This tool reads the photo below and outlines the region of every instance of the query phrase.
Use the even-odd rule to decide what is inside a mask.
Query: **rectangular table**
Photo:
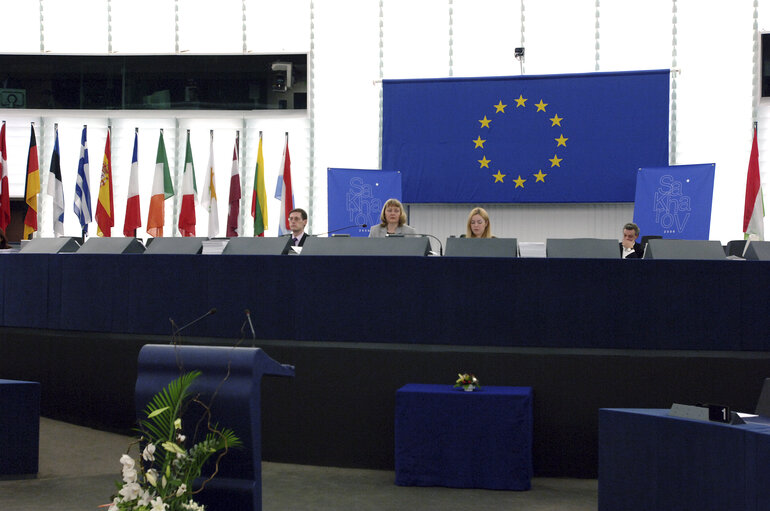
[[[34,475],[38,473],[39,448],[40,383],[34,382],[0,379],[0,477],[7,477],[29,475]]]
[[[599,511],[642,511],[670,509],[724,510],[723,509],[756,511],[770,509],[770,421],[763,418],[748,419],[745,425],[733,425],[668,416],[668,409],[600,409],[599,414]]]
[[[427,384],[408,384],[397,390],[395,421],[395,458],[396,484],[407,486],[437,486],[510,490],[527,490],[531,488],[532,468],[532,387],[504,387],[486,386],[473,392],[467,392],[449,385]]]

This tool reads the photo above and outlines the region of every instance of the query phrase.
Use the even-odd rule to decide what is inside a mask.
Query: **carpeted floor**
[[[534,478],[531,491],[521,492],[395,486],[394,472],[295,465],[264,462],[262,478],[264,511],[378,511],[471,509],[475,511],[510,510],[543,511],[549,510],[570,511],[597,510],[597,480]],[[0,480],[0,511],[80,511],[97,510],[98,506],[109,502],[120,475],[119,457],[130,446],[131,438],[41,418],[40,429],[39,474],[35,479]]]

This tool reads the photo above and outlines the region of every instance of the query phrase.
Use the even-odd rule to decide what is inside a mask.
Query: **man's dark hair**
[[[303,220],[307,220],[308,219],[308,215],[306,211],[303,209],[299,208],[295,208],[289,212],[289,216],[291,213],[298,212],[300,213]]]
[[[638,225],[634,223],[628,223],[624,225],[623,230],[633,230],[638,238],[640,231]]]

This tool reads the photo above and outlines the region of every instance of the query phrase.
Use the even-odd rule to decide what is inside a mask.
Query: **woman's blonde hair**
[[[486,225],[484,230],[480,237],[481,238],[492,238],[491,229],[491,225],[488,213],[487,214],[486,210],[480,207],[477,207],[472,209],[468,217],[466,231],[466,237],[471,238],[475,237],[471,229],[471,220],[473,216],[478,215],[482,217],[485,221]]]
[[[391,198],[386,201],[382,209],[380,219],[381,217],[381,226],[386,228],[387,222],[385,212],[388,207],[397,207],[400,209],[400,213],[398,225],[399,226],[406,224],[406,214],[403,206],[401,202],[395,198]]]

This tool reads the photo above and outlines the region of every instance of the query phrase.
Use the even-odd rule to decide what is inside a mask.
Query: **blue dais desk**
[[[532,388],[484,386],[481,390],[466,392],[450,385],[428,384],[408,384],[397,390],[395,421],[395,460],[396,484],[406,486],[442,486],[460,488],[477,488],[507,490],[530,490],[532,474]]]
[[[0,379],[0,476],[36,475],[38,471],[39,455],[39,428],[40,400],[41,392],[39,383],[34,382]]]
[[[701,511],[720,510],[762,511],[770,509],[770,420],[760,417],[747,419],[747,424],[735,425],[687,419],[668,415],[669,409],[600,409],[599,414],[599,511],[697,510]]]

